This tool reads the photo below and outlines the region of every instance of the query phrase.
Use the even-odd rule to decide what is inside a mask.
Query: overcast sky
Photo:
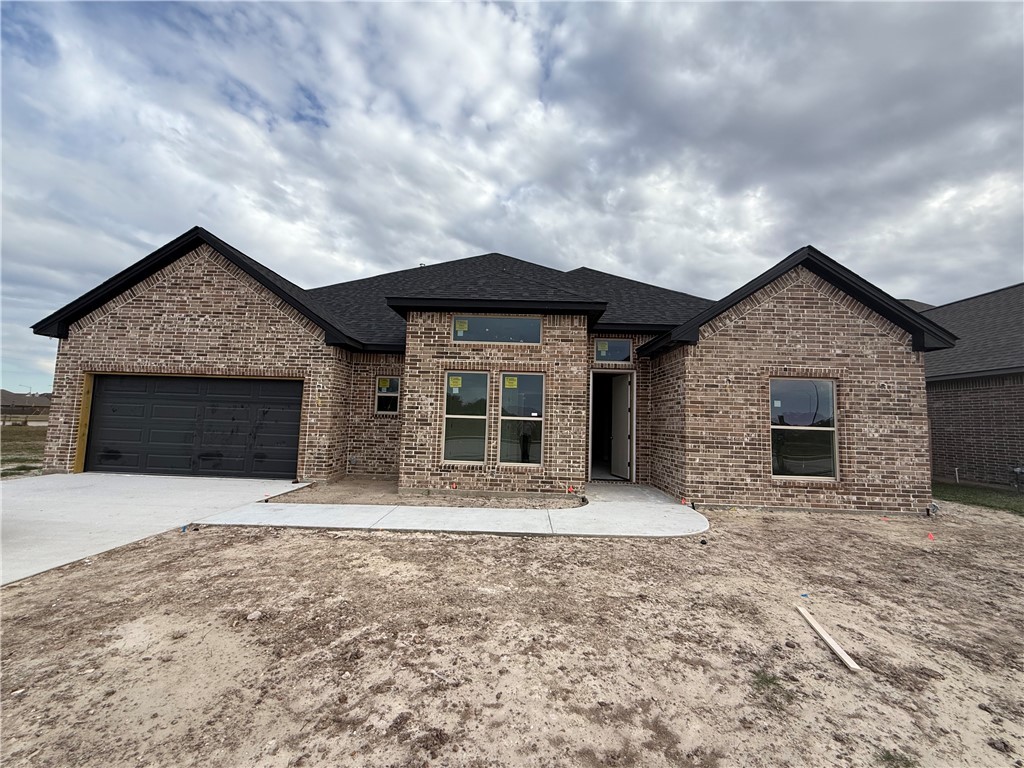
[[[891,294],[939,304],[1024,280],[1024,177],[1022,4],[945,3],[572,5],[19,3],[2,4],[2,227],[3,387],[49,391],[57,342],[30,334],[29,325],[198,223],[305,288],[494,250],[566,270],[582,265],[718,299],[803,245],[812,244]]]

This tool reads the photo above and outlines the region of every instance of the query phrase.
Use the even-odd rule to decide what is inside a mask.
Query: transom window
[[[444,443],[444,460],[448,462],[462,462],[483,463],[485,454],[488,383],[487,373],[451,372],[446,375],[446,391]]]
[[[835,479],[837,475],[837,454],[834,406],[834,383],[827,380],[803,379],[771,379],[770,385],[772,464],[772,475],[780,477],[806,477]]]
[[[632,346],[631,340],[627,339],[595,339],[595,362],[631,362]]]
[[[455,316],[453,320],[453,340],[465,342],[480,342],[530,344],[539,344],[541,340],[541,319],[537,317],[521,317],[517,316],[501,317],[475,316]]]
[[[398,412],[399,408],[400,384],[400,377],[377,377],[376,382],[376,399],[375,412],[378,414],[394,414]]]
[[[544,394],[544,377],[540,374],[502,373],[500,440],[499,462],[504,463],[541,464],[542,446]]]

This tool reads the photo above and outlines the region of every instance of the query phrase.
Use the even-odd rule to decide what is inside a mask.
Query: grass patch
[[[764,669],[759,669],[754,672],[752,686],[755,691],[763,696],[767,704],[776,709],[782,709],[791,703],[794,698],[794,694],[782,686],[780,678]]]
[[[3,466],[0,470],[0,477],[11,477],[35,471],[42,467],[47,429],[43,427],[17,426],[3,426],[0,432],[0,455]]]
[[[888,749],[884,749],[877,753],[877,761],[888,768],[914,768],[918,765],[917,761],[912,758],[897,751],[893,751]]]
[[[950,483],[937,482],[933,484],[933,494],[936,499],[1009,511],[1017,514],[1024,515],[1024,493],[1020,493],[1013,489],[1001,489]]]

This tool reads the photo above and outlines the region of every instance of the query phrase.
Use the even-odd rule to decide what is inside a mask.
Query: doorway
[[[592,371],[590,435],[590,480],[633,481],[633,372]]]

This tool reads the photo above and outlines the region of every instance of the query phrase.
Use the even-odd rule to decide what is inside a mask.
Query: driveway
[[[298,486],[287,480],[208,478],[92,473],[37,476],[7,480],[0,484],[2,510],[0,583],[6,584],[203,518],[294,489]]]

